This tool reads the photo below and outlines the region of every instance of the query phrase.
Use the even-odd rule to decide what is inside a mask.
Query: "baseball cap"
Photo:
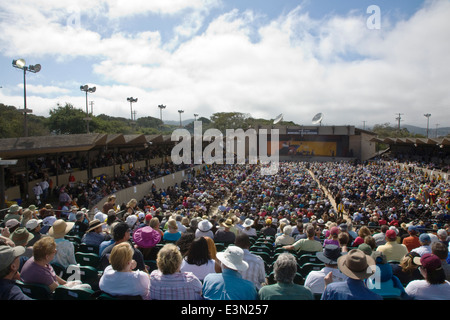
[[[12,247],[5,245],[2,246],[0,246],[0,270],[4,270],[7,267],[13,262],[15,258],[20,256],[24,254],[26,249],[22,246],[18,246]]]
[[[388,239],[395,240],[397,238],[397,234],[396,234],[395,230],[394,230],[390,229],[392,230],[387,230],[385,234]]]
[[[442,264],[440,258],[433,254],[428,253],[424,254],[420,257],[416,257],[413,259],[414,263],[421,266],[426,269],[430,271],[433,271],[442,269]]]

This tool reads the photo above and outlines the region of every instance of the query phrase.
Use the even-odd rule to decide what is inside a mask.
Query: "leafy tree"
[[[77,134],[86,133],[87,130],[85,118],[86,118],[86,113],[81,110],[76,108],[71,104],[67,103],[63,106],[58,103],[56,108],[49,111],[50,116],[48,120],[49,125],[49,129],[53,132],[57,134]],[[93,132],[95,128],[91,128],[91,122],[90,124],[90,131]]]

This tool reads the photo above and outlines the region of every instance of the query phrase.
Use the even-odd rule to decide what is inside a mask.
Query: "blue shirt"
[[[251,282],[242,278],[242,275],[237,271],[226,268],[223,268],[222,273],[210,273],[204,278],[202,291],[204,299],[209,300],[257,300],[258,296],[256,286]]]
[[[322,295],[321,300],[383,300],[383,298],[366,287],[364,281],[360,280],[356,280],[351,278],[347,278],[346,281],[338,282],[334,282],[326,286],[325,290]]]

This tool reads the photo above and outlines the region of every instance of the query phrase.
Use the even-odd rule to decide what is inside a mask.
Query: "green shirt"
[[[292,283],[291,284],[279,283],[275,283],[277,284],[263,286],[258,293],[260,300],[313,300],[313,295],[309,288],[304,287],[304,286]]]
[[[293,244],[295,250],[298,251],[302,251],[319,252],[323,251],[323,247],[321,243],[319,241],[306,239],[301,239],[299,240]]]

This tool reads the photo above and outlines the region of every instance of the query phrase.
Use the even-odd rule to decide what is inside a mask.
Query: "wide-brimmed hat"
[[[376,268],[375,265],[376,265],[375,261],[372,257],[367,255],[362,251],[358,249],[352,249],[347,254],[340,257],[337,261],[339,270],[344,274],[349,277],[353,279],[360,280],[366,279],[375,273]]]
[[[8,213],[15,213],[21,210],[22,208],[23,210],[23,208],[16,204],[14,204],[10,206],[8,210]]]
[[[230,219],[225,219],[227,220],[223,222],[222,225],[224,227],[231,228],[229,227],[233,226],[233,220],[229,218]]]
[[[239,247],[232,245],[234,246],[228,246],[226,250],[221,252],[218,252],[216,256],[220,260],[222,264],[231,269],[238,271],[243,271],[247,270],[249,266],[248,263],[243,260],[244,255],[244,251]]]
[[[95,219],[91,221],[90,220],[88,230],[85,232],[87,233],[96,229],[97,228],[106,224],[106,222],[104,222],[102,223],[99,219]]]
[[[137,245],[142,248],[151,248],[155,246],[156,244],[160,242],[161,238],[161,234],[156,230],[149,226],[145,226],[136,230],[133,234],[133,239],[136,245]]]
[[[4,270],[5,269],[12,264],[15,259],[25,253],[25,248],[22,246],[18,246],[12,247],[7,245],[3,245],[1,246],[0,247],[0,270]]]
[[[203,220],[198,223],[197,227],[200,231],[205,232],[209,231],[212,227],[213,226],[211,222],[207,220]]]
[[[246,218],[243,224],[244,227],[251,227],[254,223],[255,222],[251,219],[247,218],[247,220]]]
[[[52,226],[49,230],[48,234],[56,239],[64,237],[73,227],[74,226],[74,222],[67,222],[61,219],[59,219],[54,222]]]
[[[26,246],[26,245],[30,240],[34,238],[34,235],[29,232],[28,231],[27,229],[23,227],[19,227],[10,235],[10,239],[14,242],[16,246]]]
[[[340,247],[336,245],[331,244],[327,244],[323,249],[323,252],[317,252],[316,255],[318,259],[326,264],[332,265],[336,265],[337,263],[338,258],[341,257],[342,253]]]

